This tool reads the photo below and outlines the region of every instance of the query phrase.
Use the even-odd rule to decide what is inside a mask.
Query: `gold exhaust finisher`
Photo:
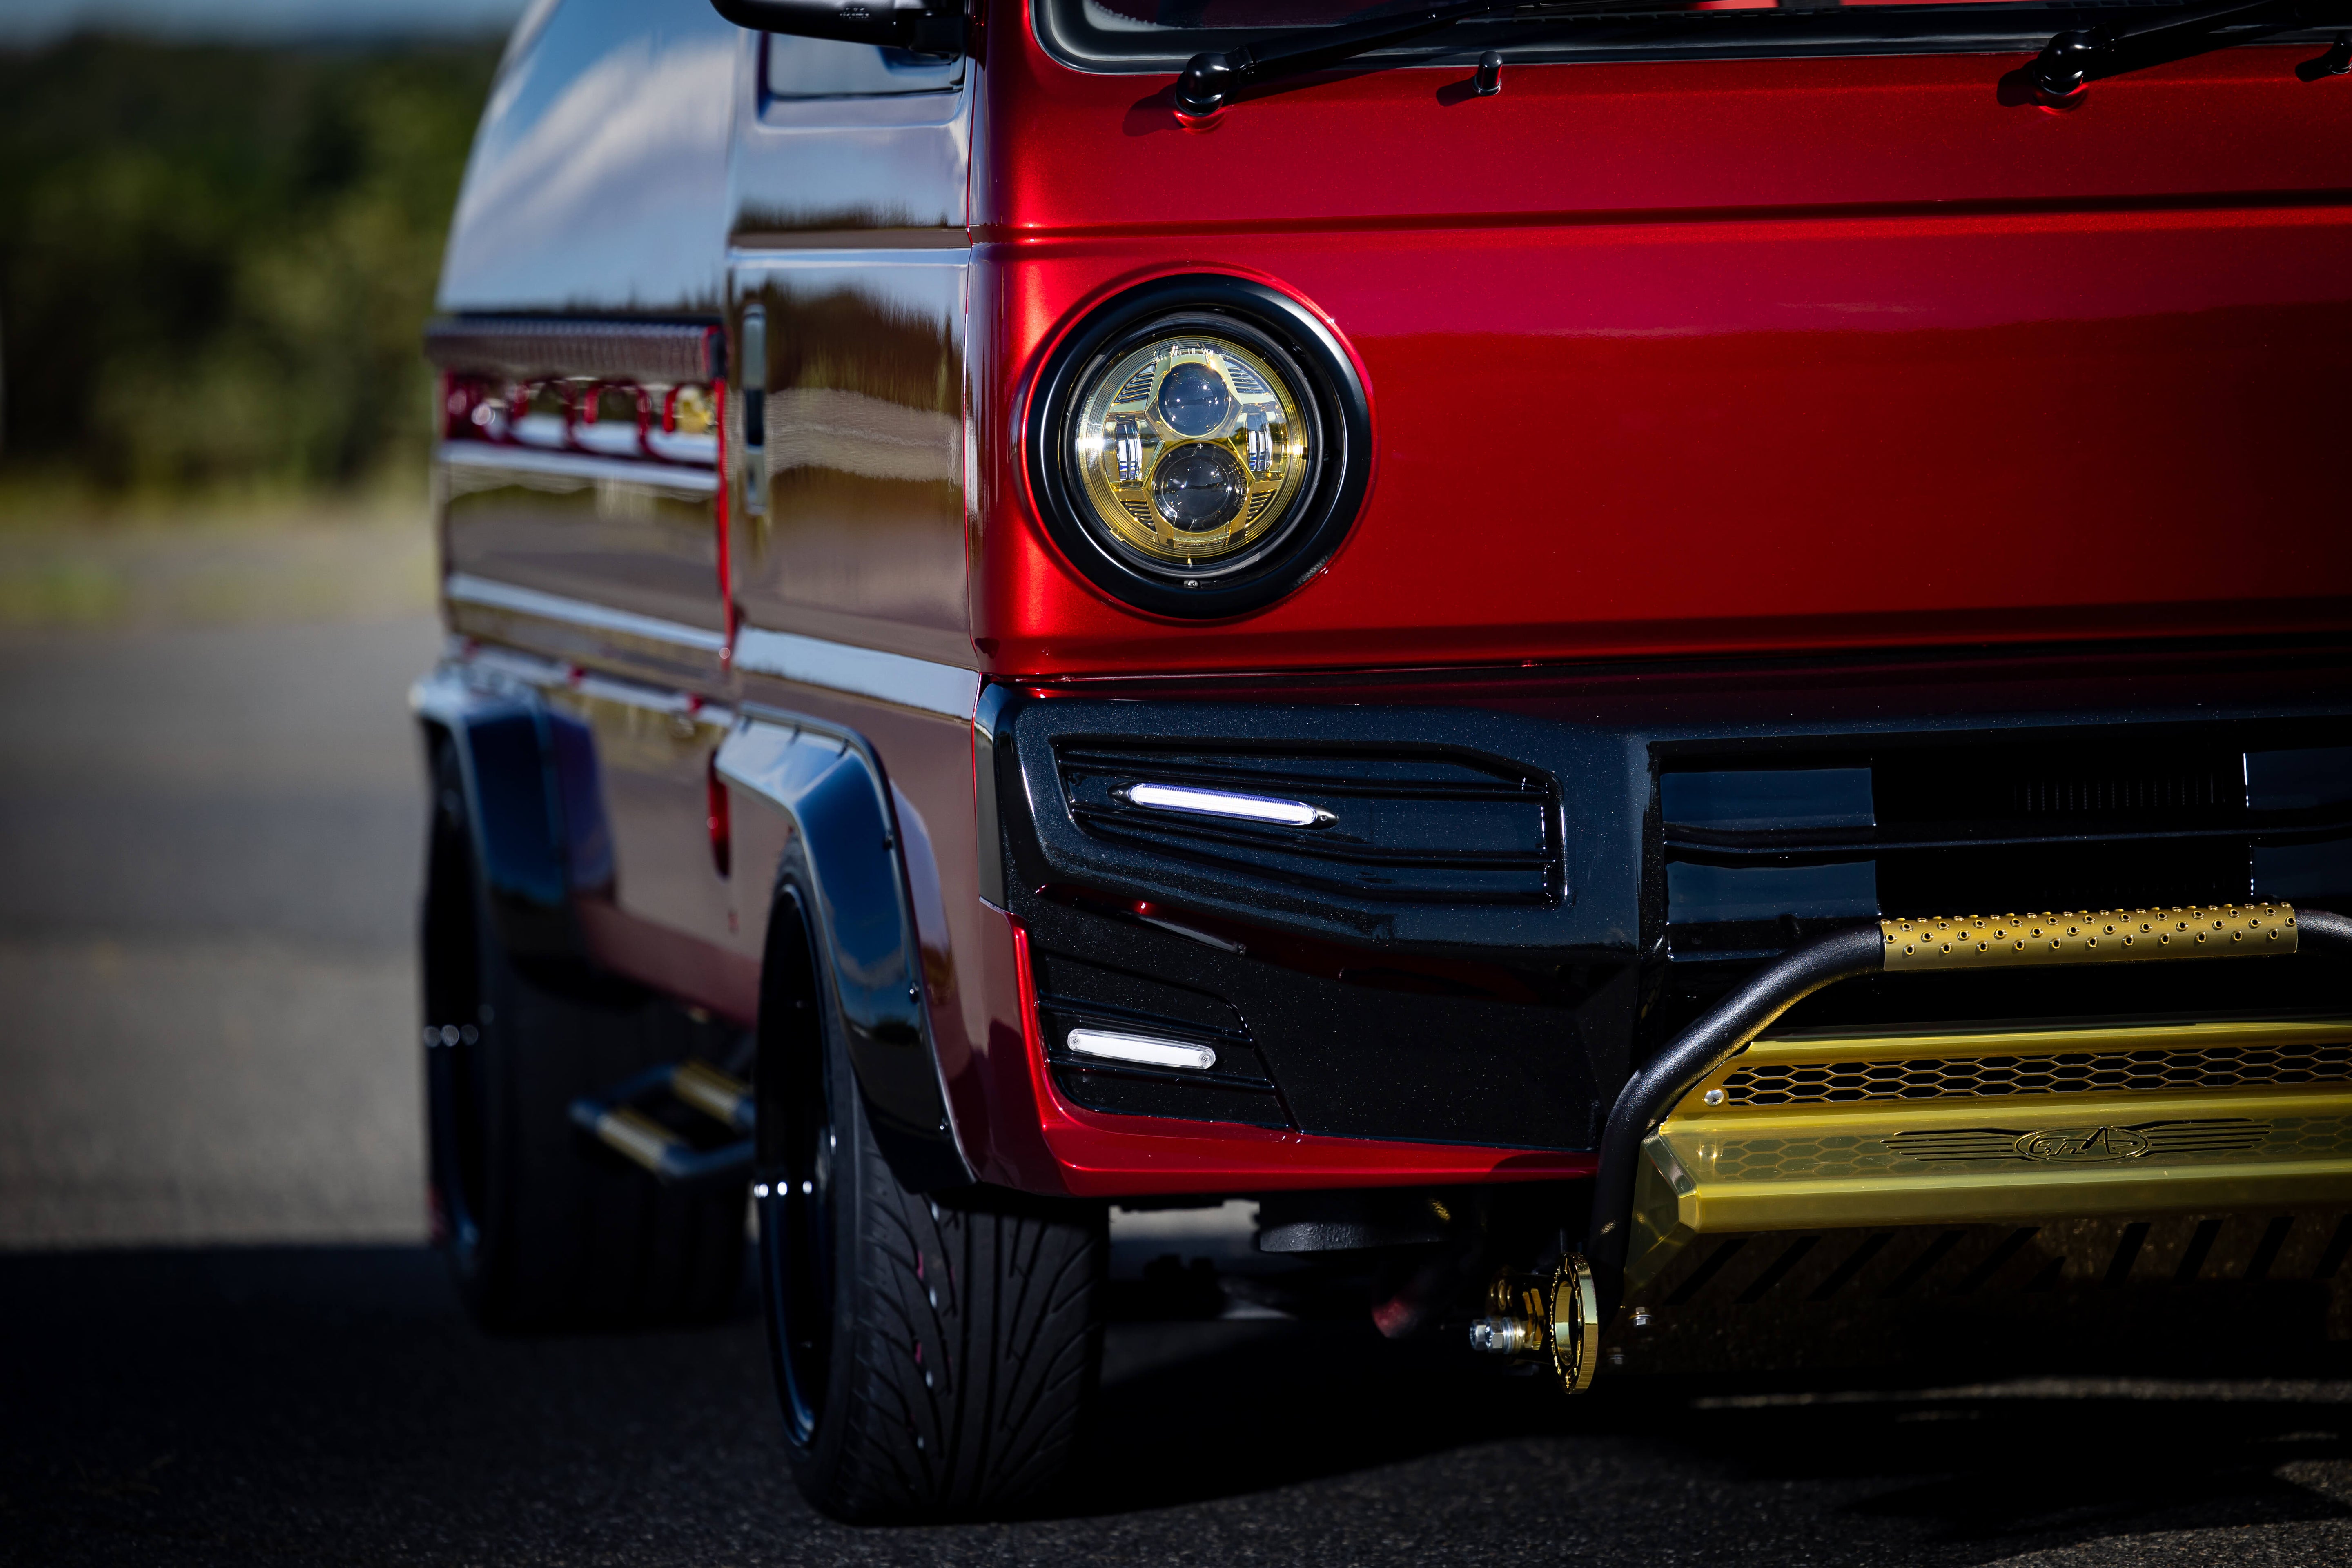
[[[1549,1280],[1504,1272],[1489,1285],[1486,1315],[1470,1324],[1470,1338],[1473,1349],[1521,1361],[1547,1358],[1564,1392],[1573,1394],[1590,1388],[1597,1365],[1601,1317],[1591,1265],[1580,1254],[1566,1254]]]
[[[1894,972],[2244,956],[2293,953],[2297,948],[2297,921],[2291,904],[2264,902],[2246,905],[2197,906],[1881,920],[1885,969]]]
[[[1597,1372],[1601,1318],[1594,1279],[1589,1264],[1581,1255],[1571,1252],[1564,1258],[1553,1279],[1549,1291],[1549,1332],[1551,1364],[1564,1392],[1573,1394],[1588,1391]]]

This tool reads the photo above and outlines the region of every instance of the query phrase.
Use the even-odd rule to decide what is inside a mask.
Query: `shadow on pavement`
[[[478,1333],[458,1315],[437,1258],[417,1247],[290,1247],[0,1255],[0,1560],[11,1563],[1085,1563],[1112,1561],[1378,1563],[1655,1562],[1669,1554],[1721,1563],[1982,1563],[2042,1550],[2051,1563],[2137,1561],[2126,1536],[2252,1527],[2265,1562],[2344,1562],[2352,1547],[2352,1387],[2340,1355],[2289,1378],[2157,1382],[2141,1373],[1952,1386],[1922,1381],[1706,1382],[1623,1376],[1573,1405],[1522,1382],[1469,1375],[1445,1345],[1389,1346],[1349,1324],[1213,1323],[1117,1326],[1107,1363],[1104,1418],[1087,1473],[1061,1512],[1010,1522],[852,1531],[813,1516],[786,1479],[759,1322],[749,1311],[710,1328],[627,1336],[500,1341]]]

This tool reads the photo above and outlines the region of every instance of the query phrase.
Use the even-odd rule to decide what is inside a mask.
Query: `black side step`
[[[664,1182],[698,1182],[748,1174],[753,1161],[754,1107],[748,1086],[700,1060],[657,1066],[632,1077],[601,1096],[582,1097],[572,1103],[569,1116],[577,1126]],[[717,1147],[702,1149],[638,1109],[633,1103],[655,1093],[667,1093],[677,1102],[747,1136]]]

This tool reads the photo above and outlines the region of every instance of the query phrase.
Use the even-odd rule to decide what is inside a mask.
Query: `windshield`
[[[2137,20],[2192,8],[2179,0],[1689,0],[1685,5],[1630,0],[1609,13],[1566,12],[1547,16],[1536,5],[1474,19],[1384,52],[1453,62],[1493,48],[1524,60],[1610,58],[1662,58],[1725,54],[1992,52],[2037,49],[2055,30]],[[1063,62],[1094,71],[1173,70],[1198,50],[1225,48],[1279,32],[1408,16],[1425,7],[1425,0],[1365,5],[1349,0],[1035,0],[1040,37]]]

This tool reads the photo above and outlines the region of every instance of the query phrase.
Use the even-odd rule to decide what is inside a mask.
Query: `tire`
[[[804,884],[787,872],[772,916],[763,970],[759,1066],[760,1167],[754,1180],[761,1284],[772,1363],[794,1480],[814,1506],[841,1521],[877,1522],[1002,1513],[1045,1498],[1079,1454],[1099,1372],[1108,1209],[973,1187],[929,1197],[902,1189],[883,1159],[866,1118],[829,984],[812,937]]]
[[[615,1328],[714,1319],[732,1308],[740,1289],[744,1258],[746,1182],[672,1189],[587,1137],[568,1118],[572,1099],[603,1091],[646,1067],[698,1055],[721,1066],[749,1051],[742,1031],[696,1020],[669,1001],[588,972],[535,978],[520,970],[496,937],[472,841],[462,781],[453,747],[443,741],[433,752],[435,791],[422,937],[432,1224],[467,1311],[482,1327],[507,1331]]]

